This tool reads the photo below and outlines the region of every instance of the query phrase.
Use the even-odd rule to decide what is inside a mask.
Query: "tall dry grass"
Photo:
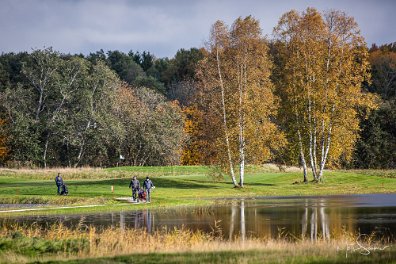
[[[52,180],[54,179],[57,173],[61,173],[64,179],[70,180],[71,179],[114,179],[131,177],[131,173],[124,171],[107,171],[101,168],[61,168],[39,169],[14,169],[0,168],[0,176],[10,177],[22,179]]]
[[[163,169],[166,167],[139,167],[139,169],[133,170],[123,169],[117,170],[108,170],[101,168],[90,167],[74,168],[69,168],[61,167],[59,168],[52,168],[42,169],[38,168],[34,169],[30,168],[21,168],[17,169],[5,168],[0,168],[0,176],[17,178],[22,179],[49,180],[53,180],[58,173],[60,173],[64,179],[71,180],[102,179],[115,179],[130,178],[134,176],[141,178],[148,176],[152,177],[165,176],[185,175],[192,174],[198,174],[203,172],[195,172],[193,168],[189,168],[186,170],[182,171],[167,169]],[[141,168],[145,168],[145,170],[138,170]]]
[[[199,231],[192,231],[184,228],[178,229],[161,229],[150,233],[142,229],[105,228],[101,229],[80,224],[72,228],[65,226],[61,223],[44,227],[36,225],[3,224],[0,231],[0,241],[13,238],[29,240],[41,239],[51,247],[51,243],[55,244],[69,240],[61,246],[58,251],[44,254],[34,254],[26,255],[21,248],[10,250],[0,251],[0,262],[7,262],[22,263],[33,261],[102,257],[110,257],[121,255],[140,253],[208,252],[227,251],[264,250],[277,251],[298,256],[308,254],[317,254],[325,256],[331,256],[343,250],[347,253],[352,250],[356,251],[365,248],[380,250],[386,249],[392,243],[377,240],[372,236],[361,237],[357,234],[345,234],[337,238],[329,239],[319,239],[315,241],[291,238],[287,236],[278,239],[264,238],[246,238],[236,237],[232,240],[226,240],[219,236],[222,230],[215,230],[211,233],[206,233]],[[72,245],[70,241],[79,241],[79,249],[70,250],[68,246]],[[32,245],[24,241],[21,245]],[[358,245],[356,238],[360,239]]]

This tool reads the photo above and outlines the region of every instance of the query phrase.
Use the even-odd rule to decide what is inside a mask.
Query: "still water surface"
[[[170,229],[183,227],[194,230],[201,230],[205,232],[215,232],[228,239],[251,237],[268,237],[277,238],[286,236],[297,237],[304,237],[314,240],[321,238],[331,238],[349,232],[364,234],[375,234],[388,237],[394,242],[396,237],[396,194],[370,194],[368,195],[357,195],[310,197],[261,197],[253,199],[219,199],[217,205],[208,207],[189,207],[175,209],[128,211],[88,214],[60,216],[27,216],[11,218],[1,218],[0,222],[14,222],[30,224],[35,223],[43,225],[61,222],[68,226],[87,225],[93,225],[99,227],[144,228],[151,232],[155,230],[165,228]]]

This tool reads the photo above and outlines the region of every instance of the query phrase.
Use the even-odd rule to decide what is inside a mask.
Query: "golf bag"
[[[61,188],[61,193],[59,194],[64,195],[68,195],[68,189],[66,185],[64,183]]]

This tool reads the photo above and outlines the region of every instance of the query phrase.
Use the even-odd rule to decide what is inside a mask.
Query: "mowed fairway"
[[[131,195],[131,191],[128,187],[131,176],[136,175],[141,182],[149,175],[156,187],[152,192],[152,204],[140,204],[133,208],[152,207],[164,207],[182,205],[199,205],[211,203],[213,198],[268,196],[353,194],[362,193],[391,193],[396,191],[396,171],[326,171],[324,183],[302,183],[302,173],[298,171],[290,172],[280,172],[272,167],[248,167],[244,188],[232,188],[231,182],[227,177],[216,181],[210,175],[210,168],[201,166],[171,166],[169,167],[121,167],[105,169],[88,169],[30,170],[0,170],[0,203],[7,204],[24,204],[73,205],[80,205],[99,204],[105,207],[122,206],[132,206],[115,201],[115,197],[126,197]],[[57,171],[61,172],[69,190],[69,196],[57,196],[54,179]],[[88,210],[101,210],[100,207]]]

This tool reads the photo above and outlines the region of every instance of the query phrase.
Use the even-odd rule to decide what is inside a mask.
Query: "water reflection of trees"
[[[302,228],[301,236],[304,238],[309,237],[311,241],[315,241],[319,238],[330,239],[330,235],[329,220],[328,214],[325,212],[326,204],[324,199],[320,199],[317,201],[310,203],[307,198],[305,201],[304,211],[301,222]],[[310,227],[308,230],[308,226]]]
[[[246,237],[246,223],[245,206],[245,202],[243,199],[239,201],[233,201],[231,204],[231,212],[229,224],[229,239],[232,240],[237,236],[239,236],[242,241],[245,241]],[[238,211],[239,209],[239,232],[235,232],[234,229],[235,231],[236,222],[238,221],[237,217]]]
[[[262,237],[283,238],[297,237],[308,238],[313,241],[320,239],[330,239],[330,217],[328,213],[325,199],[314,200],[306,199],[303,204],[299,204],[295,206],[276,207],[271,205],[265,206],[255,204],[254,201],[246,201],[242,199],[233,201],[229,207],[229,221],[224,218],[223,225],[226,232],[228,228],[228,239],[234,239],[237,237],[243,241],[248,236]],[[340,221],[336,221],[338,217],[335,213],[335,223],[338,229],[342,229]]]
[[[294,237],[300,237],[314,240],[323,239],[330,239],[330,233],[335,234],[341,234],[345,229],[350,230],[356,229],[356,224],[353,217],[347,217],[347,222],[344,221],[342,216],[346,213],[336,208],[328,206],[326,199],[306,199],[302,202],[298,201],[289,201],[275,202],[269,201],[268,204],[261,201],[257,201],[248,199],[240,199],[215,207],[183,208],[179,210],[164,210],[152,212],[148,210],[128,212],[128,221],[127,226],[135,228],[145,228],[150,232],[153,230],[164,227],[169,229],[185,227],[194,230],[201,230],[205,232],[213,232],[215,228],[219,228],[224,237],[232,240],[237,238],[243,240],[250,236],[257,237],[266,237],[279,238],[283,236]],[[353,215],[355,211],[346,211],[347,215]],[[158,218],[154,225],[154,214]]]
[[[235,200],[226,205],[223,205],[216,208],[210,207],[176,210],[166,210],[154,213],[149,209],[134,211],[124,211],[117,213],[111,213],[111,227],[119,226],[121,229],[130,228],[143,228],[150,232],[156,229],[164,227],[171,229],[175,227],[180,228],[183,226],[193,230],[201,230],[207,232],[212,232],[214,227],[220,228],[224,237],[232,240],[237,238],[243,241],[249,236],[258,237],[266,237],[279,238],[283,236],[298,237],[306,238],[314,241],[320,239],[330,239],[330,230],[335,231],[344,229],[340,218],[341,212],[328,209],[327,203],[325,199],[306,199],[301,203],[284,205],[283,203],[264,204],[260,201],[248,200],[240,199],[242,200]],[[154,224],[154,216],[158,216],[158,221]],[[332,223],[330,227],[330,219]]]
[[[369,222],[378,220],[370,218],[368,222],[358,222],[357,218],[361,213],[368,214],[373,212],[377,215],[382,212],[388,214],[394,211],[378,208],[356,208],[346,205],[344,200],[320,198],[298,198],[296,199],[264,199],[260,200],[248,199],[238,199],[210,207],[186,207],[175,209],[166,209],[113,212],[106,214],[87,215],[83,217],[67,216],[54,218],[68,226],[93,225],[100,227],[110,226],[114,228],[143,228],[150,232],[159,229],[187,228],[193,230],[199,230],[209,233],[215,231],[215,235],[221,235],[226,239],[239,239],[243,240],[249,237],[270,238],[283,238],[298,239],[302,238],[314,241],[321,239],[337,238],[350,232],[354,233],[361,232],[369,235],[379,224]],[[35,217],[32,221],[43,224],[47,223],[48,218],[42,217]],[[381,227],[391,227],[396,225],[392,222]],[[22,219],[20,221],[27,221]]]
[[[197,230],[218,235],[230,240],[239,239],[244,240],[249,237],[268,238],[306,239],[313,241],[324,239],[337,239],[348,234],[371,234],[375,232],[395,240],[396,223],[394,219],[395,207],[358,207],[354,206],[360,201],[358,196],[355,200],[340,198],[286,198],[253,200],[255,199],[236,199],[232,201],[227,201],[211,207],[184,207],[176,209],[163,209],[115,212],[77,215],[49,216],[23,216],[10,219],[0,217],[0,223],[4,225],[19,223],[26,225],[36,225],[47,229],[53,224],[60,223],[68,227],[83,229],[94,226],[100,229],[109,227],[124,229],[128,228],[145,229],[149,232],[159,229],[167,228],[168,230],[184,227],[191,230]]]

